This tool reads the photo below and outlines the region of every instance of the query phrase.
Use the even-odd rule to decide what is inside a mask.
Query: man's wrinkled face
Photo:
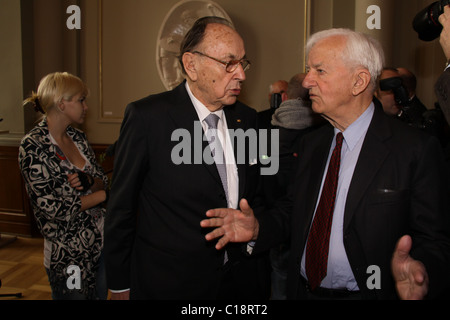
[[[226,65],[200,54],[195,54],[196,77],[193,91],[196,96],[206,107],[214,109],[219,109],[227,105],[231,105],[235,103],[241,91],[241,86],[246,77],[241,64],[231,73],[226,71]],[[209,24],[206,29],[205,36],[201,44],[195,50],[221,61],[228,62],[232,60],[239,60],[245,57],[245,50],[243,41],[236,31],[229,27],[221,24]]]
[[[309,53],[307,64],[307,74],[303,82],[303,87],[309,89],[310,98],[312,102],[312,107],[314,111],[327,117],[333,119],[345,117],[346,107],[353,98],[352,90],[354,75],[353,70],[346,65],[342,57],[342,51],[346,41],[341,37],[332,37],[323,42],[323,40],[315,44]]]

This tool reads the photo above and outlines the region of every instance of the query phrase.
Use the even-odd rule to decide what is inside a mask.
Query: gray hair
[[[336,36],[345,37],[347,40],[345,48],[342,53],[342,58],[350,67],[362,67],[367,69],[371,76],[371,81],[372,89],[375,90],[377,85],[377,81],[383,69],[385,61],[383,48],[377,40],[365,34],[348,29],[340,28],[330,29],[318,32],[312,35],[307,42],[306,51],[307,56],[315,44],[324,39]]]

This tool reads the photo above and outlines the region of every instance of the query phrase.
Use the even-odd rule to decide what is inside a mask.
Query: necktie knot
[[[215,114],[212,113],[208,115],[204,120],[207,124],[209,129],[217,129],[218,122],[220,118]]]

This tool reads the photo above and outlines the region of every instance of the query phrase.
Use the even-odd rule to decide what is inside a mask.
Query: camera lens
[[[424,9],[417,14],[413,21],[413,26],[414,30],[418,33],[419,39],[426,41],[431,41],[439,37],[442,30],[442,27],[438,20],[439,16],[443,13],[443,8],[439,1],[433,3],[429,6]]]

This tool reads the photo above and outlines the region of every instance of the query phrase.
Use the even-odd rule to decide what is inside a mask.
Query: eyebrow
[[[247,55],[245,54],[242,58],[238,58],[233,54],[228,54],[227,58],[231,59],[232,60],[238,60],[247,59]]]
[[[310,68],[311,68],[311,67],[316,69],[322,67],[324,65],[323,62],[319,62],[321,63],[313,64],[312,66],[308,65],[305,65]]]

